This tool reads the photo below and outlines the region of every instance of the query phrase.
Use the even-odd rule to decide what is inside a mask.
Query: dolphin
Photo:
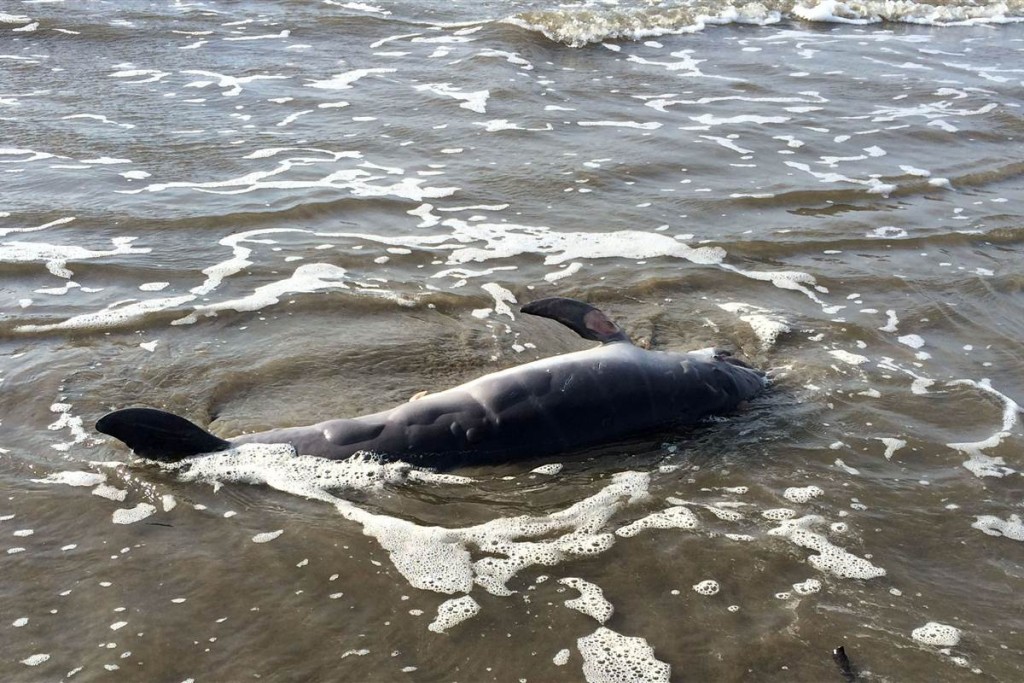
[[[555,320],[601,346],[546,358],[502,370],[378,413],[351,418],[334,419],[308,426],[276,429],[223,439],[174,414],[151,408],[127,408],[109,413],[96,422],[97,431],[115,437],[144,459],[176,461],[188,456],[225,450],[247,443],[288,444],[299,454],[342,460],[361,452],[437,469],[515,461],[568,452],[699,422],[709,416],[730,412],[765,389],[765,375],[723,351],[686,353],[647,350],[634,345],[624,331],[601,311],[584,302],[554,296],[524,305],[521,312]]]

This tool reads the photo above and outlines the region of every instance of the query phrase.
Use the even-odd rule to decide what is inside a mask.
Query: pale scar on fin
[[[429,394],[429,391],[423,390],[410,397],[409,402],[415,401],[420,399]]]

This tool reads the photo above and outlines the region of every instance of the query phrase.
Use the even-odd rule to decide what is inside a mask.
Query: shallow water
[[[641,680],[842,680],[830,652],[842,643],[865,680],[1020,680],[1024,663],[1021,405],[1024,400],[1024,163],[1021,158],[1024,31],[1020,4],[879,4],[463,3],[24,3],[0,12],[0,441],[3,680],[626,680],[622,666],[639,666]],[[773,389],[744,412],[685,431],[556,458],[440,474],[370,461],[328,463],[269,448],[247,448],[168,468],[141,463],[91,428],[106,410],[145,403],[186,415],[222,436],[369,412],[530,359],[588,347],[564,327],[517,313],[519,304],[551,294],[589,299],[654,348],[732,347],[774,375]]]

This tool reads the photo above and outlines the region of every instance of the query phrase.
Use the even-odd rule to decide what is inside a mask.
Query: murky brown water
[[[740,23],[678,34],[699,22],[689,6],[637,5],[247,3],[108,6],[18,3],[0,15],[0,505],[2,680],[329,681],[624,680],[618,666],[636,665],[640,680],[842,681],[829,653],[842,643],[864,680],[1017,681],[1024,675],[1024,535],[1020,408],[1024,393],[1024,222],[1021,150],[1024,35],[1018,25],[984,21],[1022,16],[1019,5],[886,5],[841,5],[744,7]],[[530,359],[588,347],[558,324],[518,314],[518,304],[550,294],[588,299],[656,348],[734,347],[776,377],[772,390],[743,413],[687,431],[545,460],[439,474],[370,462],[330,463],[259,448],[201,458],[183,469],[145,465],[91,427],[109,409],[146,403],[188,416],[222,436],[369,412]],[[883,14],[885,19],[972,20],[976,25],[843,24]],[[730,21],[730,4],[705,9]]]

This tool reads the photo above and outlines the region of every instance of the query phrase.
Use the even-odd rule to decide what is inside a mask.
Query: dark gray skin
[[[331,420],[309,426],[273,430],[221,440],[181,418],[150,409],[130,409],[109,414],[97,423],[97,428],[124,441],[140,455],[163,460],[250,443],[289,444],[300,454],[343,460],[361,451],[438,469],[521,460],[565,452],[694,423],[710,415],[727,413],[764,390],[763,374],[726,355],[650,351],[632,345],[627,336],[601,312],[589,305],[567,299],[545,299],[524,307],[524,312],[554,318],[586,337],[604,343],[600,347],[538,360],[481,377],[472,381],[378,413],[352,418]],[[169,434],[180,427],[174,420],[180,420],[202,434]],[[138,428],[152,416],[156,426]],[[191,453],[171,454],[173,448]]]
[[[310,426],[275,430],[232,438],[231,443],[289,443],[300,453],[341,460],[361,451],[386,454],[417,465],[444,467],[517,460],[569,451],[674,426],[694,423],[709,415],[728,412],[763,389],[763,380],[752,371],[727,362],[693,354],[647,351],[620,340],[594,349],[547,358],[487,375],[457,387],[421,398],[385,411],[356,418],[331,420]]]

